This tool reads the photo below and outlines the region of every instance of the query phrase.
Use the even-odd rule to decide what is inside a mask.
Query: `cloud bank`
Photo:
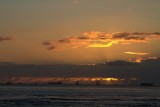
[[[93,32],[85,32],[81,35],[83,36],[74,36],[68,37],[53,41],[47,41],[43,42],[43,45],[46,45],[48,50],[59,50],[75,48],[84,47],[111,47],[113,45],[120,44],[118,43],[124,44],[128,44],[140,42],[144,43],[149,41],[152,40],[160,39],[160,33],[158,32],[153,33],[137,32],[132,33],[126,32],[107,33],[104,32],[91,31]]]
[[[5,83],[12,75],[13,82],[18,82],[16,83],[23,82],[29,82],[33,83],[40,82],[45,82],[58,81],[63,79],[66,81],[73,81],[89,79],[92,80],[92,79],[101,80],[110,80],[119,79],[117,80],[123,79],[127,80],[132,78],[136,79],[136,84],[139,84],[144,82],[153,83],[157,85],[160,85],[160,77],[159,79],[160,71],[160,58],[154,57],[148,57],[150,58],[146,59],[137,58],[137,60],[141,60],[141,63],[134,62],[130,61],[121,61],[123,60],[109,62],[93,65],[95,66],[85,65],[44,65],[26,64],[6,63],[0,63],[0,83],[4,82]],[[130,84],[132,84],[133,83],[128,83]]]

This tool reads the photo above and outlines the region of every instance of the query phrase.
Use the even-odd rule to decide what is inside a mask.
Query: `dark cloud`
[[[8,40],[12,40],[12,38],[10,37],[0,37],[0,42]]]
[[[43,45],[49,45],[53,44],[49,41],[45,41],[44,43],[43,41]]]
[[[62,39],[57,41],[57,42],[61,43],[70,42],[70,40],[68,39]]]
[[[138,32],[131,33],[123,32],[119,32],[121,33],[117,33],[113,34],[113,39],[118,39],[131,40],[146,40],[149,35],[154,35],[158,36],[160,33],[158,32],[154,33],[150,33]],[[158,37],[157,36],[157,38],[158,38]]]
[[[160,35],[160,32],[149,33],[143,32],[133,32],[135,33],[131,33],[131,35]]]
[[[129,62],[121,60],[119,60],[115,61],[106,63],[107,65],[112,66],[131,66],[139,64],[137,63]]]
[[[126,32],[122,32],[124,33],[117,33],[113,34],[113,40],[115,38],[116,39],[127,38],[130,34]]]
[[[82,40],[91,39],[89,37],[81,36],[76,38]]]
[[[145,40],[145,37],[132,36],[128,37],[124,38],[127,40]]]
[[[53,50],[57,48],[54,46],[49,47],[47,49],[49,50]]]

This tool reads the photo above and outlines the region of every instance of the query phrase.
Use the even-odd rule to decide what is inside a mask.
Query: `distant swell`
[[[94,86],[96,87],[90,86],[84,86],[86,87],[81,86],[80,88],[74,85],[72,86],[42,86],[24,86],[26,87],[20,86],[0,86],[0,107],[160,107],[160,88],[158,87],[153,88],[131,87],[102,87]]]

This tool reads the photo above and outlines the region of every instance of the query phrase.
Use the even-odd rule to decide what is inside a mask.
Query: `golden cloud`
[[[160,57],[148,57],[144,58],[139,57],[135,58],[129,58],[128,60],[129,62],[133,62],[140,63],[144,61],[153,61],[160,60]]]
[[[140,52],[125,52],[123,53],[134,55],[148,55],[150,53]]]
[[[91,32],[85,32],[81,35],[83,36],[74,36],[53,41],[46,41],[42,43],[45,45],[46,45],[48,50],[59,50],[72,48],[85,47],[111,47],[111,46],[119,43],[124,44],[129,44],[137,42],[141,42],[143,43],[147,42],[151,40],[160,39],[160,33],[158,32],[152,33],[136,32],[132,33],[124,32],[109,33],[93,31]]]
[[[141,63],[143,61],[141,60],[145,60],[139,57],[135,59],[133,59],[129,58],[128,61],[130,62]]]

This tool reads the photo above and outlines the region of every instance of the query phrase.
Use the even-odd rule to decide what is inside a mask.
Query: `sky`
[[[1,14],[0,23],[0,62],[34,63],[41,63],[46,64],[50,63],[61,64],[76,64],[99,63],[108,61],[119,60],[127,60],[130,58],[135,58],[140,57],[144,58],[151,57],[159,57],[159,51],[160,47],[157,47],[160,45],[159,40],[160,23],[159,21],[160,17],[160,13],[159,9],[160,1],[158,0],[33,0],[28,0],[24,1],[20,0],[0,0],[0,16]],[[133,52],[138,54],[129,54]],[[114,36],[119,35],[116,37]]]
[[[0,82],[6,81],[6,78],[13,73],[12,78],[16,81],[39,81],[43,82],[47,80],[51,81],[55,78],[60,77],[58,78],[70,77],[72,81],[79,80],[83,81],[87,79],[90,81],[95,80],[108,81],[112,80],[124,82],[131,80],[140,80],[137,83],[148,81],[149,82],[159,83],[160,79],[156,76],[159,75],[160,45],[160,9],[159,11],[160,0],[0,0],[0,65],[1,77]]]

